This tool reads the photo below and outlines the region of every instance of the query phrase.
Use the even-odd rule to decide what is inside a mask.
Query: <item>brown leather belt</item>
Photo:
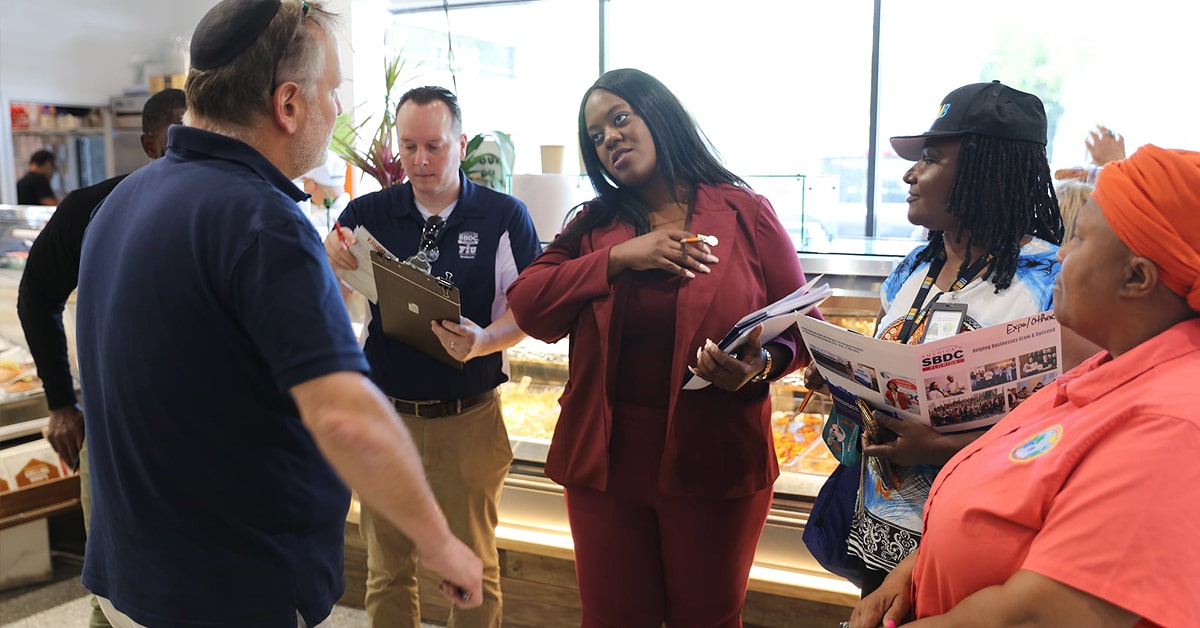
[[[398,413],[430,419],[459,414],[464,411],[488,401],[494,396],[495,391],[491,390],[481,394],[461,399],[451,400],[410,401],[389,397]]]

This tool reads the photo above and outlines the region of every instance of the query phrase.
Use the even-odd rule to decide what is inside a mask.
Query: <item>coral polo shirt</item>
[[[913,574],[915,612],[918,618],[946,613],[966,597],[986,587],[1003,584],[1019,570],[1029,570],[1141,615],[1140,625],[1186,626],[1200,621],[1200,481],[1200,416],[1194,387],[1200,379],[1200,318],[1180,323],[1113,360],[1106,352],[1091,358],[1033,396],[951,460],[936,478],[924,515],[925,532]]]

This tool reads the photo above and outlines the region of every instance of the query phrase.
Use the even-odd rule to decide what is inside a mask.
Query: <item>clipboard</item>
[[[372,250],[370,254],[378,296],[378,304],[384,333],[389,337],[402,342],[454,368],[463,369],[463,363],[450,356],[430,328],[431,321],[451,320],[461,321],[460,292],[448,279],[430,275],[420,269]]]

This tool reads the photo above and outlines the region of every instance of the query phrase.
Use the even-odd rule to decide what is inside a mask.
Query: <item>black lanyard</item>
[[[907,314],[897,339],[902,344],[907,344],[917,325],[918,315],[921,311],[930,290],[946,261],[945,251],[939,251],[938,256],[931,262],[926,276]],[[963,288],[994,259],[994,255],[989,254],[978,259],[962,273],[958,277],[948,291],[953,292]]]

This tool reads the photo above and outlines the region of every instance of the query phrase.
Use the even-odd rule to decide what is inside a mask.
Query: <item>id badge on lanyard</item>
[[[967,307],[966,303],[942,303],[938,300],[943,292],[934,297],[934,301],[925,311],[926,326],[920,342],[930,341],[958,333],[965,318]],[[916,330],[924,302],[946,260],[944,253],[931,262],[926,276],[914,299],[913,304],[906,316],[898,338],[899,342],[906,344]],[[990,254],[981,258],[956,279],[950,290],[952,295],[965,286],[995,258]],[[935,332],[936,338],[928,337],[929,325],[933,323],[934,313],[940,311],[937,322],[942,323],[941,331]]]

